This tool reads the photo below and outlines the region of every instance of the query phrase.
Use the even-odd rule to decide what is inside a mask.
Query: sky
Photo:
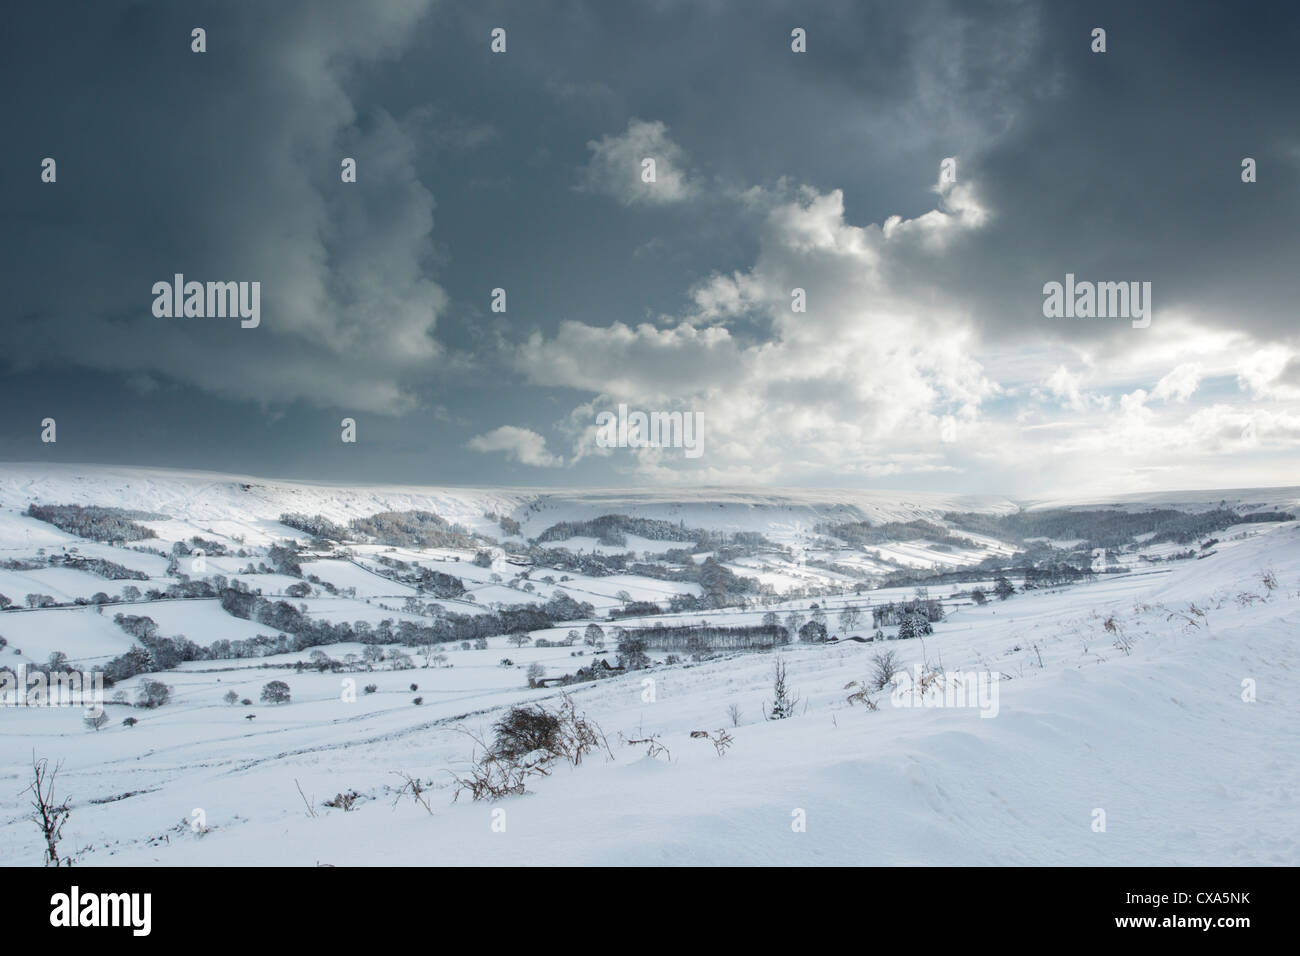
[[[1,166],[0,460],[132,464],[335,481],[558,487],[847,487],[1031,495],[1300,484],[1300,329],[1296,317],[1300,197],[1300,10],[1278,3],[842,2],[492,2],[52,3],[8,10],[0,71],[7,104]],[[154,284],[185,280],[260,283],[258,326],[227,317],[156,315]],[[1066,280],[1149,287],[1149,320],[1045,315],[1045,287]],[[698,454],[681,447],[617,447],[597,427],[623,404],[629,412],[689,414],[701,423]],[[356,160],[356,182],[343,182],[343,159]]]

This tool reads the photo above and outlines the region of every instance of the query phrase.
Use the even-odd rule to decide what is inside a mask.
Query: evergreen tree
[[[617,646],[617,659],[619,664],[629,670],[636,670],[648,667],[650,662],[646,652],[647,648],[646,642],[634,632],[629,630],[625,630],[620,633],[619,642]]]

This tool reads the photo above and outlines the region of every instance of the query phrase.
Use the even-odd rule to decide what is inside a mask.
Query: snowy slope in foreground
[[[463,771],[472,744],[456,727],[483,728],[511,701],[558,700],[552,692],[502,689],[468,651],[452,654],[455,667],[384,676],[430,688],[421,708],[390,682],[357,705],[338,702],[338,675],[288,676],[296,697],[287,707],[227,708],[217,702],[223,688],[253,689],[271,676],[265,671],[171,673],[178,699],[130,730],[114,725],[95,735],[80,728],[75,713],[30,711],[7,714],[0,737],[0,863],[35,864],[41,847],[18,794],[31,749],[66,763],[60,778],[75,802],[65,841],[88,864],[800,864],[1300,864],[1300,528],[1291,522],[1264,536],[1228,543],[1208,559],[958,610],[926,640],[890,643],[909,668],[927,654],[951,670],[991,669],[1004,674],[996,718],[971,709],[896,709],[884,698],[877,713],[846,704],[846,683],[866,677],[874,646],[793,646],[783,654],[800,707],[796,718],[765,723],[759,709],[770,696],[771,654],[653,670],[657,699],[645,703],[640,673],[579,687],[573,699],[610,736],[616,759],[593,758],[533,783],[530,794],[491,805],[453,800],[449,771]],[[722,727],[732,702],[743,711],[733,747],[723,759],[689,732]],[[400,769],[432,782],[431,814],[392,793]],[[618,736],[661,735],[671,762],[618,743]],[[322,808],[321,801],[354,788],[364,797],[353,812]],[[1111,613],[1133,648],[1126,655],[1101,623]],[[211,829],[200,836],[185,825],[198,808]],[[1266,599],[1260,572],[1268,567],[1281,583]],[[1258,700],[1242,700],[1244,680],[1255,681]],[[806,833],[792,831],[792,813],[806,814]],[[1106,812],[1106,832],[1093,831],[1096,810]],[[298,787],[315,805],[309,817]]]

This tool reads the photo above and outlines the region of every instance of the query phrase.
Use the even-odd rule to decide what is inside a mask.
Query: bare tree
[[[55,782],[61,763],[51,769],[46,758],[37,759],[33,753],[33,763],[34,781],[28,788],[33,796],[32,803],[33,811],[31,818],[40,828],[46,844],[44,859],[46,866],[58,866],[62,863],[58,853],[58,844],[62,836],[62,829],[71,813],[67,800],[58,801],[55,796]],[[69,858],[66,863],[72,864]]]
[[[741,711],[737,704],[732,703],[727,710],[727,714],[732,723],[733,727],[738,726],[741,715]]]
[[[267,683],[262,690],[261,697],[262,702],[282,704],[290,702],[291,694],[289,686],[283,681],[274,680]]]
[[[870,683],[874,690],[879,691],[883,690],[890,685],[895,674],[901,670],[895,651],[876,653],[872,658],[873,670]]]

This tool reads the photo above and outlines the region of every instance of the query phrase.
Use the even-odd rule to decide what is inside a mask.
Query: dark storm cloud
[[[364,433],[384,441],[384,461],[370,460],[373,477],[430,480],[553,480],[465,446],[508,426],[534,461],[583,460],[563,481],[609,479],[615,456],[571,457],[565,421],[608,382],[667,383],[707,376],[714,355],[748,354],[779,333],[764,311],[702,319],[695,294],[716,275],[745,274],[772,253],[774,210],[806,185],[822,195],[843,191],[843,222],[859,227],[933,210],[939,161],[950,155],[988,217],[979,228],[953,231],[941,250],[899,241],[881,272],[891,289],[964,314],[985,344],[1056,340],[1118,353],[1136,341],[1128,325],[1044,320],[1041,285],[1072,272],[1082,279],[1152,281],[1157,330],[1172,309],[1263,342],[1294,342],[1295,183],[1300,157],[1294,98],[1300,19],[1284,4],[835,3],[410,3],[32,5],[10,13],[0,74],[9,102],[0,186],[4,281],[8,406],[36,414],[47,390],[74,419],[80,403],[157,410],[155,426],[116,436],[119,454],[179,465],[196,465],[193,443],[177,442],[179,402],[203,409],[190,428],[216,442],[227,437],[204,420],[263,415],[275,428],[249,430],[246,468],[357,473],[327,441],[341,414],[369,415]],[[263,324],[152,317],[150,286],[179,272],[194,280],[261,280]],[[634,133],[681,165],[682,185],[665,203],[624,202],[618,191],[619,147]],[[797,379],[787,365],[732,361],[716,381],[755,391],[770,379],[783,408],[836,388]],[[684,344],[669,367],[622,367],[617,341]],[[31,427],[6,421],[5,454],[18,458]],[[339,184],[341,157],[358,158],[359,183]],[[812,291],[818,301],[851,304],[853,288]],[[41,157],[58,159],[58,185],[39,183]],[[508,287],[509,313],[488,311],[490,289]],[[488,32],[508,28],[509,53],[493,57]],[[789,53],[791,27],[808,30],[808,54]],[[838,275],[834,262],[808,262],[810,281]],[[189,30],[207,28],[208,53],[190,53]],[[1240,183],[1243,156],[1259,161],[1259,183]],[[1089,31],[1107,29],[1108,53],[1089,52]],[[80,394],[76,376],[89,368],[97,377]]]
[[[261,8],[200,7],[184,11],[170,5],[104,5],[31,9],[20,32],[26,61],[10,61],[5,82],[20,105],[7,142],[6,204],[10,225],[1,255],[12,272],[11,358],[25,364],[68,364],[168,376],[222,396],[283,403],[331,397],[362,412],[400,408],[411,401],[402,378],[440,359],[433,333],[445,296],[430,275],[434,197],[414,173],[414,144],[399,122],[377,104],[355,104],[346,87],[351,71],[395,52],[425,4],[390,4],[370,10],[339,2],[330,6],[278,4]],[[260,281],[265,324],[253,330],[215,319],[158,319],[152,312],[153,285],[178,273],[197,281]],[[356,156],[363,172],[355,190],[340,189],[339,168],[343,156]],[[30,173],[45,155],[57,161],[58,182],[43,185]],[[197,24],[207,29],[207,53],[190,52],[190,29]]]
[[[1043,323],[1041,285],[1074,272],[1079,279],[1152,281],[1157,324],[1162,313],[1185,311],[1208,325],[1247,330],[1262,340],[1296,340],[1297,177],[1300,173],[1300,116],[1295,97],[1300,16],[1286,4],[1045,4],[1031,63],[1026,66],[1009,128],[962,164],[995,218],[955,256],[948,289],[975,302],[984,328],[996,336],[1046,334],[1080,339],[1125,335],[1123,324]],[[1097,25],[1107,30],[1108,52],[1094,55],[1085,40]],[[1259,182],[1241,182],[1241,161],[1247,156],[1258,162]]]

